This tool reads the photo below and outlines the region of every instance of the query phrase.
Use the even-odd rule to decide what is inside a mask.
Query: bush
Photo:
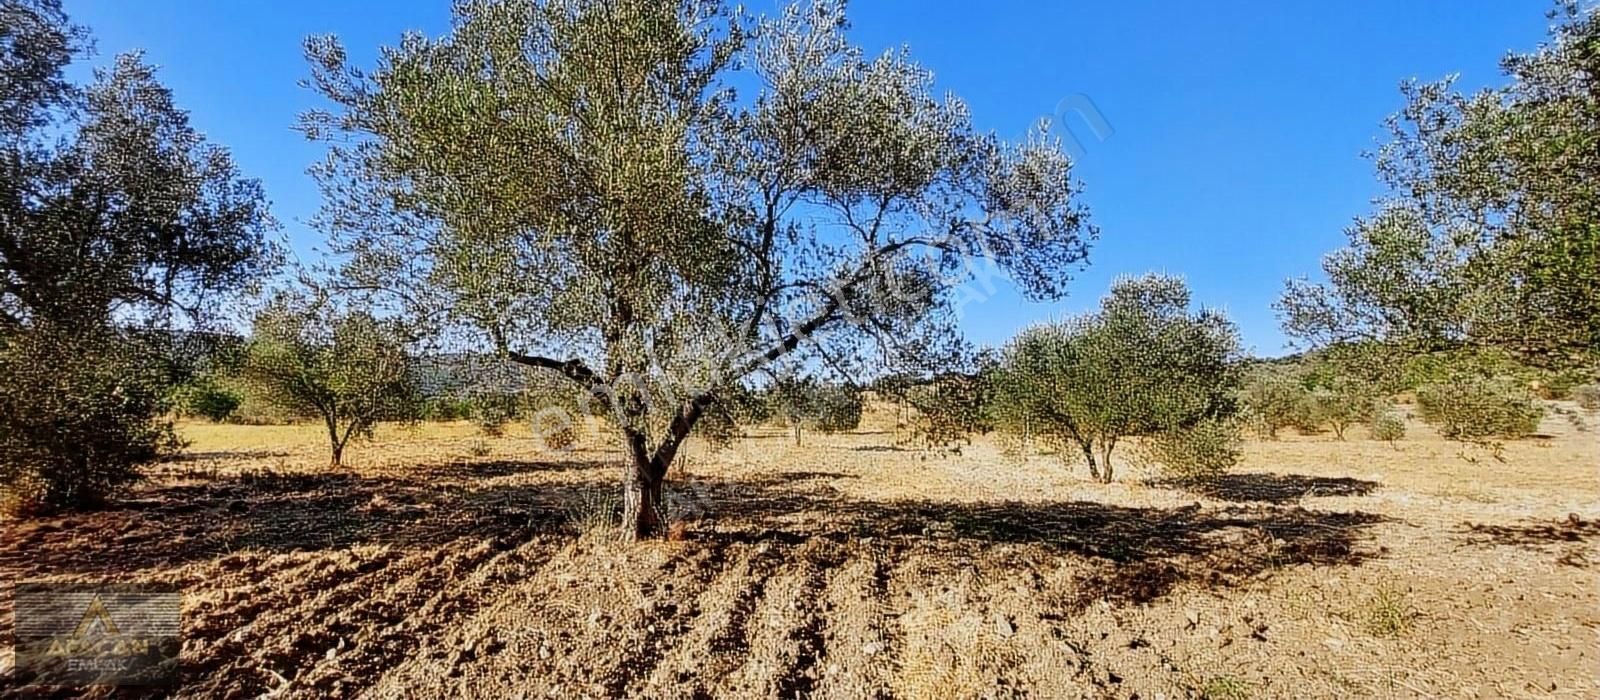
[[[1194,482],[1209,480],[1223,475],[1238,463],[1242,453],[1241,448],[1242,439],[1239,422],[1228,419],[1207,419],[1190,426],[1171,429],[1151,437],[1144,445],[1147,458],[1157,463],[1166,476],[1177,481]]]
[[[1515,381],[1505,377],[1488,379],[1470,375],[1457,377],[1455,381],[1424,386],[1417,392],[1418,409],[1423,420],[1436,427],[1444,437],[1468,441],[1501,438],[1513,439],[1529,435],[1536,431],[1544,411],[1531,392]]]
[[[532,417],[532,428],[535,436],[541,439],[546,450],[566,450],[576,445],[580,436],[577,420],[568,412],[560,408],[550,407],[541,410]]]
[[[178,413],[183,416],[204,418],[215,423],[230,421],[243,403],[239,393],[219,385],[207,378],[199,378],[189,384],[179,388],[174,397]]]
[[[486,392],[473,395],[470,399],[470,418],[484,436],[497,437],[503,435],[505,426],[518,418],[520,411],[520,400],[516,394],[497,392]]]
[[[1392,410],[1384,410],[1375,415],[1370,422],[1370,437],[1375,440],[1388,441],[1391,445],[1405,436],[1406,428],[1403,417],[1398,413]]]
[[[1312,422],[1307,416],[1306,391],[1303,380],[1299,373],[1289,368],[1267,366],[1258,368],[1247,376],[1241,394],[1243,406],[1257,433],[1269,439],[1275,439],[1283,427],[1302,427]]]
[[[1587,410],[1600,410],[1600,384],[1586,384],[1572,388],[1571,396],[1573,400],[1577,402],[1580,407]]]
[[[469,418],[472,414],[472,403],[467,399],[445,396],[435,396],[425,400],[420,408],[421,420],[440,422],[450,422]]]
[[[161,459],[181,447],[167,420],[167,388],[154,351],[114,331],[103,329],[61,329],[35,327],[0,339],[0,429],[0,500],[14,513],[41,514],[63,509],[99,506],[116,489],[138,479],[138,467]]]

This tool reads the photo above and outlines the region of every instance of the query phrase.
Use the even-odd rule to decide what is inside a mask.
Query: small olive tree
[[[1256,432],[1269,439],[1277,439],[1280,429],[1305,425],[1310,422],[1306,415],[1307,406],[1305,378],[1299,368],[1264,365],[1251,369],[1246,375],[1240,395],[1244,410]]]
[[[924,449],[959,452],[958,442],[970,444],[972,434],[987,432],[989,425],[987,407],[989,401],[991,378],[986,370],[972,374],[952,373],[936,376],[929,380],[913,385],[905,394],[913,412],[909,420],[913,439],[919,441]]]
[[[862,395],[853,387],[844,384],[824,382],[808,378],[784,378],[774,382],[768,393],[772,403],[771,414],[782,417],[790,426],[797,446],[802,444],[802,427],[829,434],[853,430],[859,425],[863,407]]]
[[[1109,483],[1114,476],[1112,453],[1122,439],[1138,435],[1152,435],[1194,426],[1205,420],[1231,416],[1234,412],[1240,348],[1236,327],[1217,311],[1206,309],[1190,314],[1190,294],[1183,280],[1155,275],[1117,280],[1097,311],[1065,322],[1036,326],[1025,331],[1005,348],[995,377],[993,415],[999,428],[1015,432],[1026,426],[1036,434],[1080,451],[1092,477]]]
[[[282,294],[257,315],[241,372],[249,387],[260,398],[293,414],[322,420],[330,443],[331,466],[340,467],[346,446],[357,436],[369,437],[377,421],[410,417],[417,402],[406,349],[407,333],[395,322],[377,318],[368,311],[340,309],[327,300]]]
[[[1379,402],[1379,396],[1375,387],[1359,378],[1341,374],[1333,374],[1314,381],[1314,385],[1303,395],[1304,408],[1301,414],[1307,426],[1326,426],[1332,429],[1336,439],[1343,441],[1350,426],[1369,421],[1374,414],[1374,408]]]

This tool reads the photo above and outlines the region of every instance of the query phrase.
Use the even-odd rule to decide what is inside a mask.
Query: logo
[[[173,586],[136,584],[99,585],[24,583],[15,587],[15,681],[40,685],[166,685],[176,680],[180,622],[181,596]]]

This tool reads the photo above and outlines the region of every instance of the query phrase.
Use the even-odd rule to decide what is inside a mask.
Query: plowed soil
[[[618,457],[598,435],[573,452],[542,452],[529,437],[475,438],[469,425],[386,427],[340,471],[327,469],[315,428],[186,425],[190,456],[153,470],[150,481],[106,511],[4,524],[0,576],[6,581],[160,581],[183,590],[182,684],[166,689],[26,688],[4,677],[1,695],[244,697],[1055,698],[1600,697],[1600,419],[1589,413],[1587,431],[1553,416],[1541,437],[1509,444],[1500,456],[1441,440],[1416,421],[1396,447],[1362,437],[1300,436],[1251,443],[1239,472],[1198,492],[1163,483],[1149,470],[1123,463],[1118,483],[1100,486],[1051,455],[1007,456],[986,439],[944,458],[898,448],[892,430],[805,436],[801,447],[781,430],[760,431],[723,449],[697,444],[671,487],[676,528],[670,540],[623,546],[594,522],[614,504]],[[10,642],[10,596],[0,613],[0,642]]]

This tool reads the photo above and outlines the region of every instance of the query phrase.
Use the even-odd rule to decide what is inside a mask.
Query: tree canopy
[[[86,50],[88,33],[70,23],[57,0],[0,0],[0,371],[0,478],[8,487],[21,485],[37,506],[87,505],[104,497],[109,489],[134,479],[137,465],[154,459],[176,444],[166,419],[166,371],[173,338],[166,334],[179,318],[192,325],[208,321],[216,294],[233,294],[263,273],[274,260],[265,237],[274,225],[259,183],[241,176],[225,148],[206,142],[139,54],[121,55],[84,87],[67,80],[66,67]]]
[[[1190,292],[1181,279],[1151,275],[1117,280],[1096,312],[1061,322],[1032,326],[1007,345],[992,376],[992,416],[998,428],[1015,433],[1029,432],[1081,453],[1093,477],[1109,482],[1115,476],[1111,455],[1122,438],[1190,427],[1205,419],[1231,416],[1235,409],[1233,395],[1238,384],[1240,346],[1236,327],[1217,311],[1206,309],[1190,314]]]
[[[863,359],[885,365],[929,364],[956,346],[949,292],[982,260],[1009,273],[1028,298],[1058,297],[1094,235],[1060,143],[1042,131],[1015,145],[976,130],[962,101],[934,95],[931,73],[899,50],[871,58],[846,40],[842,3],[822,0],[791,7],[775,17],[751,18],[717,0],[487,0],[459,4],[451,31],[439,39],[407,34],[369,72],[352,67],[337,39],[319,36],[306,44],[315,86],[333,106],[304,116],[305,133],[329,144],[329,158],[315,170],[327,196],[321,222],[352,261],[346,271],[350,286],[392,295],[429,324],[467,331],[520,363],[561,373],[583,391],[606,396],[631,462],[627,504],[642,533],[660,525],[651,504],[681,443],[717,397],[768,363],[838,367]]]
[[[1465,342],[1505,347],[1532,359],[1559,364],[1592,358],[1600,349],[1600,180],[1600,13],[1582,12],[1570,1],[1556,14],[1549,41],[1533,53],[1508,55],[1501,63],[1511,83],[1468,95],[1454,90],[1452,77],[1433,83],[1407,82],[1402,88],[1407,105],[1387,122],[1392,137],[1373,155],[1377,171],[1388,191],[1375,213],[1356,222],[1347,232],[1350,244],[1324,258],[1327,284],[1291,280],[1278,306],[1288,334],[1312,345],[1378,339],[1429,351]]]
[[[338,309],[329,299],[284,294],[257,314],[241,371],[249,387],[258,397],[292,414],[321,420],[329,438],[332,466],[341,466],[345,448],[354,437],[369,436],[378,420],[410,418],[415,405],[415,384],[406,350],[407,334],[394,320],[381,320],[365,309]]]

